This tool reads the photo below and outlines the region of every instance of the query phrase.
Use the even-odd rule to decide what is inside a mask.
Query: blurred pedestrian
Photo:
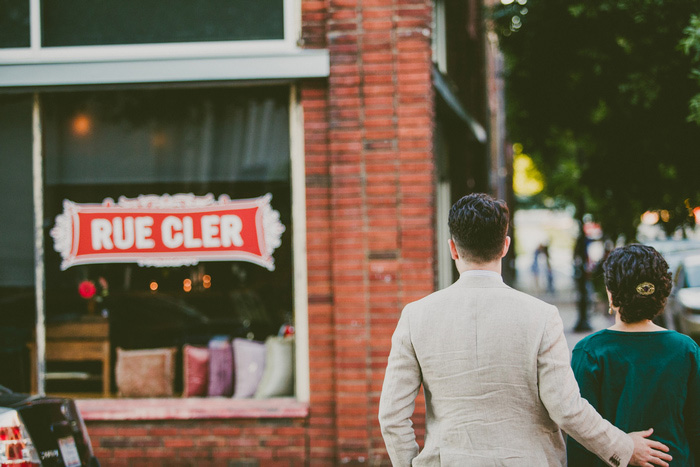
[[[541,273],[543,273],[546,286],[546,291],[549,295],[554,293],[554,285],[553,272],[550,259],[549,246],[547,242],[541,242],[533,253],[533,261],[531,266],[531,270],[534,282],[536,292],[539,293],[541,291],[540,284]]]
[[[539,245],[535,250],[533,256],[533,261],[531,267],[531,271],[534,282],[534,289],[538,294],[540,291],[540,266],[539,262],[540,262],[541,249]]]
[[[700,463],[700,347],[689,337],[653,324],[652,319],[662,312],[671,289],[671,276],[667,263],[655,249],[645,245],[634,244],[611,251],[603,266],[605,284],[611,312],[615,314],[615,325],[586,337],[575,346],[572,355],[572,365],[583,396],[608,420],[624,431],[655,428],[651,437],[669,446],[674,465],[693,467]],[[572,438],[568,440],[568,466],[573,467],[605,465]]]
[[[589,274],[590,276],[588,248],[589,240],[583,227],[584,223],[579,223],[579,235],[574,246],[573,258],[574,260],[573,277],[576,285],[577,295],[578,320],[574,327],[574,332],[581,332],[590,331],[592,328],[588,320],[588,310],[590,301],[589,290]]]
[[[554,294],[554,283],[553,272],[551,264],[549,249],[549,243],[543,243],[540,245],[541,255],[544,258],[545,266],[544,270],[546,279],[547,289],[547,293]]]
[[[449,215],[450,253],[461,276],[453,285],[405,306],[394,333],[379,405],[379,422],[386,447],[394,467],[495,465],[562,466],[566,464],[565,442],[560,427],[612,465],[646,465],[647,461],[665,457],[663,444],[646,439],[642,433],[626,434],[606,421],[581,397],[569,363],[569,352],[557,308],[507,286],[501,278],[501,261],[509,249],[511,239],[506,236],[510,212],[504,202],[483,194],[471,194],[454,203]],[[425,393],[426,409],[425,447],[420,453],[411,418],[421,384]]]

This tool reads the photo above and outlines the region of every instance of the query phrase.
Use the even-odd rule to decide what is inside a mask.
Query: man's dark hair
[[[468,261],[476,263],[486,263],[500,258],[504,244],[509,224],[509,209],[504,201],[495,199],[485,193],[473,193],[458,200],[451,208],[448,221],[450,233],[461,257]]]
[[[605,285],[612,295],[612,305],[620,308],[620,317],[623,322],[633,323],[648,319],[652,319],[663,311],[672,286],[671,277],[668,264],[657,250],[650,246],[638,244],[631,244],[627,246],[614,249],[609,255],[603,265]]]

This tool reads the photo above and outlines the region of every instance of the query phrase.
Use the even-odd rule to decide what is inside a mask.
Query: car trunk
[[[93,456],[90,441],[82,419],[75,405],[72,400],[63,398],[31,396],[23,394],[11,393],[0,395],[0,406],[16,410],[37,453],[43,467],[61,466],[74,467],[92,467],[100,465]]]

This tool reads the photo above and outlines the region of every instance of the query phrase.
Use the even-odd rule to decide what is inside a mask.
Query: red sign
[[[216,200],[211,194],[202,197],[191,194],[143,195],[133,199],[121,197],[117,203],[108,197],[102,204],[80,204],[64,199],[64,212],[56,217],[56,223],[51,231],[55,250],[63,257],[62,270],[78,264],[133,262],[143,266],[179,266],[196,264],[200,261],[249,261],[274,271],[273,251],[281,244],[281,235],[286,230],[279,220],[279,213],[270,207],[271,194],[248,200],[231,200],[225,195]]]

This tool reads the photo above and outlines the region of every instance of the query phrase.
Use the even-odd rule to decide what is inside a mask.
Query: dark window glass
[[[289,171],[289,130],[286,88],[267,88],[262,90],[199,90],[84,93],[78,94],[68,93],[45,96],[45,113],[47,120],[45,133],[47,185],[139,185],[147,187],[155,183],[176,184],[188,192],[214,183],[288,181]]]
[[[283,0],[124,0],[115,2],[111,0],[42,0],[42,45],[47,47],[64,46],[163,43],[284,39]]]
[[[0,287],[34,287],[34,258],[32,188],[32,102],[30,96],[10,96],[0,97],[0,174],[0,240]]]
[[[201,89],[61,93],[44,96],[46,163],[45,209],[46,213],[46,278],[47,326],[59,322],[80,322],[101,317],[109,322],[109,343],[114,356],[117,348],[134,349],[173,347],[178,348],[175,392],[182,390],[181,355],[182,345],[206,345],[213,336],[246,337],[262,342],[292,318],[292,236],[289,162],[288,88],[269,87],[256,89]],[[274,255],[275,271],[247,262],[203,261],[193,266],[171,267],[140,267],[136,264],[103,264],[79,265],[60,271],[61,256],[53,250],[53,240],[48,233],[56,216],[62,212],[64,198],[79,203],[101,203],[105,198],[134,197],[150,194],[160,195],[180,193],[226,195],[235,200],[272,194],[272,208],[278,211],[286,230]],[[47,380],[47,391],[100,392],[100,382]],[[78,292],[81,282],[92,281],[97,289],[95,297],[86,301]],[[71,372],[77,369],[47,362],[47,372]],[[83,366],[80,371],[95,372]]]
[[[16,391],[27,391],[29,387],[29,358],[26,345],[30,338],[35,321],[34,266],[34,237],[32,195],[32,96],[20,95],[0,96],[0,184],[0,383]]]
[[[29,7],[29,0],[0,0],[0,48],[7,48],[30,47]]]

